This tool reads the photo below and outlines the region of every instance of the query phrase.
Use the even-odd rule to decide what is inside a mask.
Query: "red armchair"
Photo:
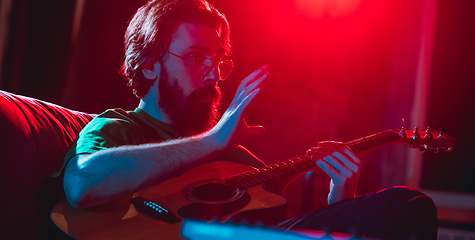
[[[0,234],[0,239],[39,239],[50,238],[53,226],[49,218],[49,212],[53,199],[49,194],[45,194],[45,189],[54,189],[50,176],[59,171],[63,163],[63,157],[69,146],[84,126],[92,119],[94,115],[67,109],[51,103],[2,91],[0,91],[0,191],[1,195]]]

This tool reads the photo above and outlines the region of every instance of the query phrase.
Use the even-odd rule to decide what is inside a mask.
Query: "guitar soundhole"
[[[235,200],[239,198],[243,195],[244,191],[224,182],[220,182],[208,180],[204,180],[197,182],[193,183],[184,188],[183,193],[184,196],[195,202],[210,204],[230,202]]]
[[[237,194],[235,188],[219,185],[221,186],[213,186],[216,187],[225,187],[227,193],[225,194],[220,193],[218,194],[213,193],[209,195],[214,195],[214,197],[210,197],[206,196],[205,199],[198,199],[198,197],[202,198],[202,196],[190,196],[195,202],[179,209],[177,212],[178,215],[183,218],[193,218],[207,220],[214,220],[218,219],[223,216],[233,213],[241,209],[249,203],[251,199],[250,195],[241,190],[237,190]],[[207,184],[199,187],[197,193],[200,193],[197,195],[202,195],[209,190]],[[192,191],[190,187],[190,191],[187,192],[191,194],[195,189],[194,187]]]
[[[212,180],[205,180],[196,182],[185,187],[183,191],[184,196],[195,202],[181,208],[176,213],[183,218],[194,218],[211,220],[212,219],[216,219],[239,210],[250,202],[250,195],[244,192],[244,191],[233,186],[222,182],[209,182]]]
[[[225,184],[221,183],[209,183],[199,186],[195,187],[191,190],[191,194],[194,198],[205,201],[214,202],[223,201],[231,199],[239,194],[239,189],[236,188],[230,185]]]

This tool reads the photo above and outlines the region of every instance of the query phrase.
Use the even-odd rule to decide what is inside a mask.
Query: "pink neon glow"
[[[327,15],[331,17],[335,17],[344,16],[354,11],[358,6],[361,0],[296,0],[295,3],[298,10],[301,14],[306,15],[310,17],[318,18]]]

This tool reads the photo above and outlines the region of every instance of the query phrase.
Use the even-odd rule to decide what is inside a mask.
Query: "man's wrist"
[[[223,152],[227,149],[227,147],[224,140],[219,138],[218,135],[217,131],[213,131],[213,129],[200,135],[197,137],[201,137],[204,142],[204,146],[210,150],[214,153],[219,154]]]

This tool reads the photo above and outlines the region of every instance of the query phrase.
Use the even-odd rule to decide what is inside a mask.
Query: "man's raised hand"
[[[266,65],[248,75],[240,84],[237,90],[234,98],[230,105],[214,128],[207,133],[213,136],[214,145],[215,143],[221,151],[230,148],[235,147],[247,138],[263,135],[264,131],[263,126],[255,126],[251,127],[247,125],[242,115],[244,111],[259,92],[262,82],[269,77],[268,66]]]

